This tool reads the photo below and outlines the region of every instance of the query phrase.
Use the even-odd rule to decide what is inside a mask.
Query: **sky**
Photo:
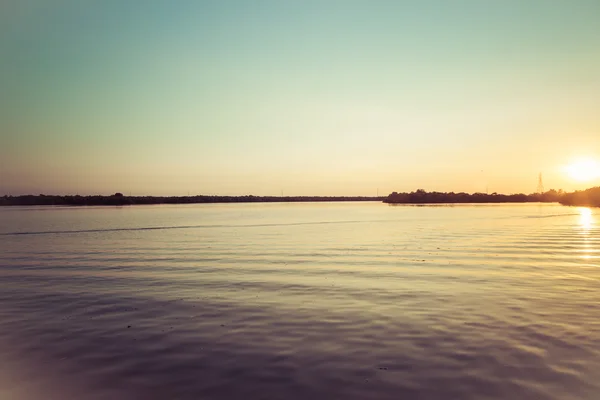
[[[0,3],[0,194],[88,194],[175,195],[200,194],[235,195],[373,195],[398,191],[425,190],[511,193],[536,191],[541,172],[545,188],[572,190],[600,185],[600,175],[583,183],[568,176],[566,166],[582,159],[600,159],[600,0],[414,0],[272,0],[174,0],[5,0]]]

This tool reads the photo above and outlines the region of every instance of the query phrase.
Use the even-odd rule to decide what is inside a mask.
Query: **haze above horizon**
[[[159,195],[208,194],[225,195],[354,195],[375,196],[421,188],[431,191],[529,193],[536,191],[538,173],[542,171],[545,188],[572,190],[600,185],[600,23],[600,2],[595,0],[555,1],[542,0],[489,2],[471,0],[379,1],[168,1],[149,0],[145,2],[11,0],[0,3],[0,194],[111,194],[116,192]]]

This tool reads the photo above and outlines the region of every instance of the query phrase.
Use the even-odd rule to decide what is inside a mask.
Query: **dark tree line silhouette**
[[[589,206],[600,207],[600,187],[596,187],[581,191],[577,191],[570,193],[565,194],[560,198],[559,202],[564,205],[575,206]]]
[[[0,197],[0,206],[56,205],[61,206],[112,206],[166,204],[221,203],[293,202],[323,202],[346,201],[381,201],[391,204],[429,204],[452,203],[514,203],[537,202],[558,202],[564,205],[581,206],[600,206],[600,186],[586,190],[566,193],[561,190],[550,190],[544,193],[526,194],[521,193],[517,194],[480,193],[428,192],[422,189],[407,193],[394,192],[386,197],[348,196],[255,196],[251,195],[239,196],[212,196],[208,195],[188,196],[126,196],[121,193],[116,193],[110,196],[96,195],[89,196],[71,195],[62,196],[58,195],[38,195],[6,196]]]
[[[125,196],[120,192],[110,196],[94,195],[90,196],[70,195],[65,196],[53,195],[29,195],[0,197],[0,206],[56,205],[71,206],[111,206],[165,204],[223,203],[246,203],[269,202],[323,202],[346,201],[382,201],[384,197],[344,196],[288,196],[284,197],[272,196],[255,196],[251,195],[239,196],[212,196],[208,195],[188,196]]]
[[[451,203],[514,203],[537,202],[557,202],[565,194],[561,191],[551,190],[543,193],[527,194],[512,194],[508,195],[495,193],[490,194],[482,193],[475,193],[471,194],[463,192],[456,193],[452,192],[428,192],[420,188],[419,190],[408,193],[403,193],[393,192],[383,201],[392,204],[428,204]]]

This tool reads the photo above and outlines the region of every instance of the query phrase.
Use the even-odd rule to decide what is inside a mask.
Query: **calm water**
[[[71,208],[0,208],[0,399],[510,399],[600,399],[600,211],[552,205],[390,206],[378,203],[324,203]]]

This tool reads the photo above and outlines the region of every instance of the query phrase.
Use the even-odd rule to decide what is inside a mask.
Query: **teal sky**
[[[325,195],[371,195],[422,188],[428,190],[530,192],[536,190],[538,173],[543,171],[546,188],[579,189],[600,183],[574,181],[564,174],[563,166],[583,157],[600,158],[600,0],[552,0],[486,1],[482,0],[356,1],[352,0],[246,1],[9,0],[0,2],[0,194],[77,193],[188,194]]]

